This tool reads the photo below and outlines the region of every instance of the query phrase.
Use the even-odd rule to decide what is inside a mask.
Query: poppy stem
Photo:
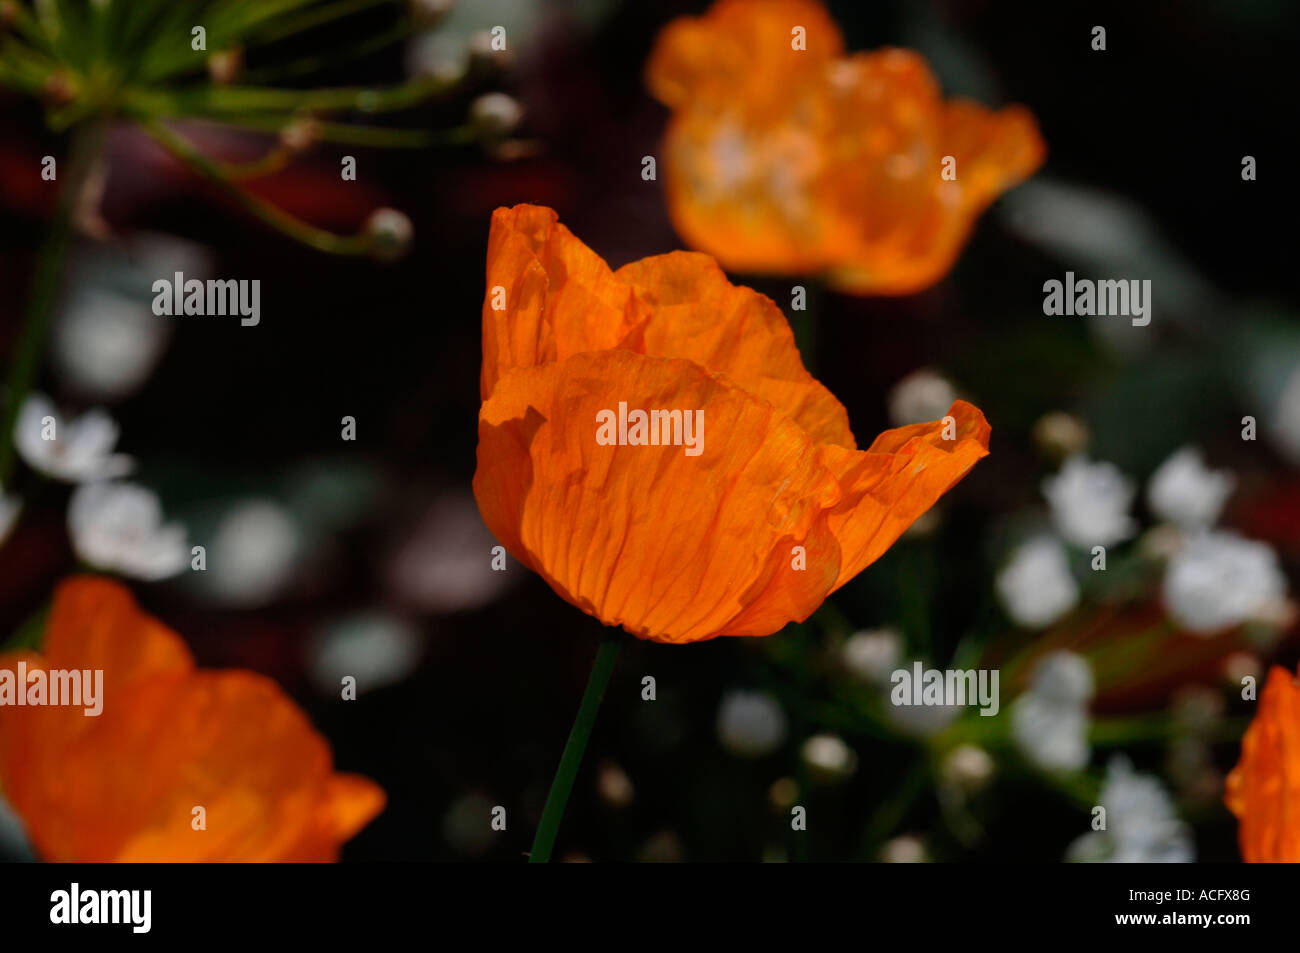
[[[104,130],[96,124],[86,123],[73,132],[61,190],[54,215],[37,260],[31,294],[6,381],[3,409],[0,413],[0,491],[9,485],[15,463],[14,426],[21,406],[39,370],[51,316],[58,298],[67,249],[73,233],[85,186],[88,181],[101,146]]]
[[[613,636],[602,638],[583,697],[548,795],[529,858],[529,863],[548,863],[573,784],[606,689],[621,645],[621,640]]]

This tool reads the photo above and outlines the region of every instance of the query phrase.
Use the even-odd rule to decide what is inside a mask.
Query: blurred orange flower
[[[476,497],[485,522],[505,548],[582,611],[643,638],[680,644],[725,635],[767,635],[811,614],[829,595],[873,561],[986,453],[990,430],[979,409],[958,400],[949,420],[884,432],[866,451],[858,451],[843,406],[804,369],[788,325],[775,302],[747,288],[732,286],[710,256],[679,251],[635,262],[615,271],[568,231],[550,208],[520,206],[495,211],[488,246]],[[646,409],[678,412],[687,424],[698,412],[699,450],[642,434],[637,446],[633,415]],[[611,430],[618,416],[619,439],[601,441],[602,418]],[[678,429],[664,418],[663,433]]]
[[[0,707],[0,788],[21,817],[38,854],[48,861],[327,861],[384,806],[384,792],[367,778],[333,772],[330,747],[273,681],[248,671],[200,671],[180,637],[138,609],[129,591],[113,581],[87,576],[66,581],[56,591],[42,651],[0,656],[0,669],[86,670],[103,670],[102,713],[91,717],[80,707]],[[204,808],[206,830],[195,830],[195,807]]]
[[[1259,699],[1256,717],[1243,737],[1241,758],[1226,780],[1226,804],[1239,820],[1239,845],[1245,862],[1300,862],[1300,681],[1281,667],[1273,667]]]
[[[943,101],[937,82],[920,55],[896,48],[845,56],[839,29],[815,0],[720,0],[703,17],[674,19],[660,33],[647,65],[647,82],[653,94],[672,110],[663,157],[668,207],[675,226],[688,244],[715,256],[724,267],[735,271],[789,274],[824,273],[839,289],[858,294],[909,294],[935,283],[951,268],[979,215],[1000,193],[1034,173],[1046,151],[1032,113],[1015,106],[995,111],[970,101]]]

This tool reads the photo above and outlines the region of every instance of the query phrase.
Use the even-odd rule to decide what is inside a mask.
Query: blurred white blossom
[[[857,759],[855,753],[838,736],[831,734],[820,734],[808,738],[801,747],[801,757],[812,768],[828,775],[844,777],[852,773],[856,769]]]
[[[186,567],[190,555],[184,526],[178,523],[164,524],[161,502],[153,491],[134,484],[114,482],[85,483],[72,493],[68,511],[68,524],[73,547],[79,557],[92,566],[146,581],[156,581],[176,575]]]
[[[903,835],[891,839],[882,846],[880,853],[880,861],[887,863],[924,863],[929,861],[929,855],[924,843],[920,838],[913,835]]]
[[[716,730],[721,744],[733,754],[744,757],[759,757],[767,754],[779,747],[786,737],[787,719],[779,703],[770,695],[763,692],[733,691],[723,697],[717,716]]]
[[[266,604],[284,588],[292,577],[303,549],[302,534],[299,525],[283,506],[269,499],[248,499],[235,504],[224,514],[213,535],[208,548],[205,582],[210,592],[220,601],[230,606],[253,607]]]
[[[903,426],[942,419],[947,413],[956,397],[955,387],[946,379],[931,369],[920,369],[909,374],[894,385],[889,394],[888,403],[890,417],[895,426]]]
[[[1046,656],[1038,662],[1031,677],[1030,689],[1014,703],[1012,713],[1012,734],[1020,749],[1029,761],[1044,770],[1075,771],[1085,767],[1089,756],[1088,732],[1089,718],[1087,707],[1093,693],[1093,677],[1087,661],[1074,653],[1058,651]]]
[[[1287,584],[1273,548],[1262,542],[1247,540],[1231,532],[1216,531],[1193,535],[1170,560],[1164,577],[1163,594],[1166,608],[1181,627],[1193,633],[1207,635],[1268,613],[1285,598]]]
[[[1050,506],[1053,520],[1059,532],[1069,542],[1088,549],[1096,545],[1108,546],[1131,537],[1136,529],[1136,523],[1128,513],[1137,491],[1134,482],[1123,474],[1112,463],[1090,461],[1082,454],[1067,458],[1058,474],[1043,479],[1043,492]]]
[[[329,624],[312,643],[309,667],[313,681],[322,694],[338,696],[343,676],[354,676],[358,695],[374,689],[401,682],[414,670],[424,649],[418,632],[407,622],[384,611],[371,611],[348,616]]]
[[[1018,625],[1028,628],[1043,628],[1052,624],[1076,606],[1080,595],[1079,587],[1070,569],[1068,555],[1059,541],[1050,536],[1039,536],[1024,542],[1016,548],[1009,561],[996,577],[996,590],[1007,612]]]
[[[1106,827],[1105,831],[1090,831],[1073,842],[1067,850],[1066,859],[1073,862],[1149,863],[1186,863],[1194,861],[1194,845],[1189,827],[1177,817],[1172,800],[1164,786],[1156,777],[1136,772],[1127,758],[1115,755],[1108,764],[1106,778],[1100,796],[1100,806],[1105,808]]]
[[[955,747],[944,757],[941,767],[941,778],[948,784],[960,790],[970,793],[980,790],[991,780],[995,767],[993,759],[983,748],[967,743]]]
[[[513,572],[492,570],[491,551],[497,542],[483,522],[472,494],[456,489],[440,496],[417,525],[413,534],[396,552],[388,565],[387,578],[391,590],[411,607],[422,611],[444,613],[476,609],[494,600],[512,580]]]
[[[33,392],[25,400],[17,416],[13,437],[17,451],[27,465],[49,477],[71,483],[78,483],[114,479],[130,472],[134,465],[131,457],[113,453],[120,432],[118,425],[105,410],[93,409],[73,419],[62,419],[49,397]],[[47,432],[47,417],[52,429]]]
[[[882,629],[871,631],[860,631],[850,636],[842,646],[841,653],[844,664],[852,674],[864,681],[875,684],[887,684],[901,657],[902,651],[902,637],[895,629]]]
[[[1154,473],[1148,487],[1148,502],[1153,512],[1161,519],[1186,529],[1207,528],[1216,522],[1236,482],[1232,474],[1225,471],[1213,471],[1206,467],[1199,449],[1188,446],[1175,451]]]
[[[54,330],[51,342],[52,359],[57,370],[72,388],[97,400],[113,400],[126,395],[140,386],[155,366],[163,351],[171,325],[151,312],[149,305],[104,288],[83,286],[74,291]]]

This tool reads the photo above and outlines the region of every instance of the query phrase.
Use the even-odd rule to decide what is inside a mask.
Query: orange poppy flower
[[[581,610],[643,638],[680,644],[725,635],[767,635],[811,614],[823,600],[882,554],[900,534],[986,454],[990,429],[979,409],[958,400],[943,421],[887,431],[865,451],[858,450],[842,404],[804,369],[786,319],[773,301],[747,288],[731,285],[711,257],[684,251],[643,259],[615,271],[569,232],[550,209],[526,205],[494,212],[488,246],[476,496],[484,521],[507,550]]]
[[[1300,681],[1281,667],[1273,667],[1259,699],[1257,715],[1243,737],[1241,758],[1227,778],[1225,802],[1239,820],[1239,841],[1243,859],[1247,862],[1300,862]]]
[[[661,31],[648,63],[646,80],[653,94],[672,110],[662,159],[669,212],[683,239],[734,271],[788,274],[823,273],[840,289],[857,294],[908,294],[932,285],[950,269],[979,215],[1000,193],[1032,174],[1046,153],[1033,116],[1020,106],[994,111],[970,101],[943,101],[936,81],[921,56],[898,48],[844,56],[842,36],[819,3],[809,0],[720,0],[703,17],[674,19]]]
[[[39,855],[49,861],[327,861],[384,806],[384,792],[367,778],[333,772],[329,746],[273,681],[249,671],[200,671],[181,638],[138,608],[128,590],[107,579],[86,576],[66,581],[56,591],[42,651],[0,656],[0,668],[16,672],[21,661],[29,671],[103,670],[101,714],[87,715],[83,707],[0,707],[0,788],[20,816]],[[206,829],[198,830],[195,807],[203,807]]]

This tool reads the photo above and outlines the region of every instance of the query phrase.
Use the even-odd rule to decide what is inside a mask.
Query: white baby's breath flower
[[[303,547],[302,533],[297,522],[283,506],[271,500],[252,498],[235,503],[222,517],[208,547],[208,569],[203,575],[208,590],[221,603],[231,606],[247,608],[263,605],[272,600],[287,584],[294,572]]]
[[[470,105],[470,118],[473,124],[485,133],[492,136],[501,136],[513,131],[519,124],[523,117],[524,111],[522,105],[512,97],[502,92],[491,92],[478,96]]]
[[[1105,462],[1090,462],[1085,455],[1075,455],[1066,460],[1059,473],[1043,480],[1043,492],[1050,506],[1053,520],[1061,535],[1069,542],[1082,547],[1107,546],[1132,537],[1137,525],[1128,512],[1136,492],[1135,484],[1112,464]]]
[[[820,734],[808,738],[801,747],[801,757],[812,768],[828,775],[847,776],[855,770],[857,761],[856,755],[841,738],[832,734]]]
[[[889,412],[892,422],[899,427],[942,419],[947,413],[956,397],[955,387],[946,379],[931,369],[920,369],[909,374],[896,383],[890,392],[888,399]]]
[[[724,696],[718,711],[716,729],[721,744],[733,754],[744,757],[760,757],[776,749],[785,740],[787,719],[779,703],[771,696],[762,692],[734,691]]]
[[[924,863],[929,861],[929,855],[924,843],[920,838],[912,835],[903,835],[892,839],[882,846],[880,852],[881,861],[887,863]]]
[[[344,676],[354,676],[358,694],[401,682],[407,677],[419,662],[424,647],[417,630],[402,619],[381,611],[371,611],[345,617],[328,625],[313,642],[309,658],[309,667],[314,682],[323,695],[336,695]]]
[[[51,359],[66,385],[93,400],[113,400],[123,397],[140,386],[162,356],[171,328],[165,319],[153,314],[147,302],[139,301],[109,288],[86,286],[73,291],[69,301],[60,313],[51,338]]]
[[[126,475],[134,466],[130,457],[113,453],[119,434],[119,427],[106,411],[97,408],[70,420],[63,420],[48,397],[34,393],[28,396],[20,409],[15,425],[13,437],[18,453],[30,467],[52,478],[71,483],[80,483],[112,479]]]
[[[1093,694],[1093,678],[1086,660],[1072,653],[1059,651],[1045,656],[1037,665],[1032,675],[1030,689],[1014,703],[1012,713],[1012,734],[1019,748],[1028,760],[1041,769],[1051,771],[1078,771],[1086,765],[1089,757],[1087,704]]]
[[[995,769],[993,758],[983,748],[970,744],[962,744],[953,749],[944,757],[941,767],[941,776],[946,783],[964,792],[973,793],[985,787],[992,777]]]
[[[126,483],[87,483],[75,490],[69,504],[68,521],[73,547],[79,557],[92,566],[146,581],[156,581],[175,575],[184,569],[189,558],[185,527],[178,523],[163,524],[161,504],[156,494],[144,487]]]
[[[1225,471],[1212,471],[1205,465],[1200,451],[1193,447],[1188,446],[1180,449],[1167,459],[1155,472],[1148,487],[1148,501],[1153,512],[1161,519],[1187,529],[1207,528],[1216,522],[1227,498],[1235,485],[1235,476]]]
[[[845,642],[841,650],[842,660],[851,673],[866,682],[877,684],[887,684],[901,657],[902,649],[902,636],[894,629],[883,629],[872,631],[860,631],[850,636]]]
[[[1226,531],[1195,534],[1171,559],[1166,570],[1162,589],[1166,608],[1179,625],[1193,633],[1207,635],[1267,614],[1285,598],[1287,584],[1273,549],[1263,542],[1251,541]]]
[[[482,607],[497,598],[513,580],[514,572],[493,570],[491,561],[481,556],[492,551],[497,542],[484,523],[471,492],[457,489],[441,494],[414,526],[413,535],[402,543],[388,563],[386,576],[389,588],[405,603],[420,611],[443,613],[467,611]]]
[[[1073,842],[1067,851],[1066,859],[1073,862],[1150,863],[1186,863],[1194,860],[1194,847],[1189,827],[1177,817],[1172,800],[1164,786],[1156,777],[1136,772],[1130,762],[1121,755],[1110,760],[1099,803],[1106,810],[1106,830],[1089,832]]]
[[[1063,546],[1052,536],[1040,536],[1023,543],[1014,551],[1010,560],[997,576],[996,589],[1007,612],[1018,625],[1028,628],[1043,628],[1052,624],[1076,606],[1079,600],[1079,587],[1070,569],[1068,555]]]

